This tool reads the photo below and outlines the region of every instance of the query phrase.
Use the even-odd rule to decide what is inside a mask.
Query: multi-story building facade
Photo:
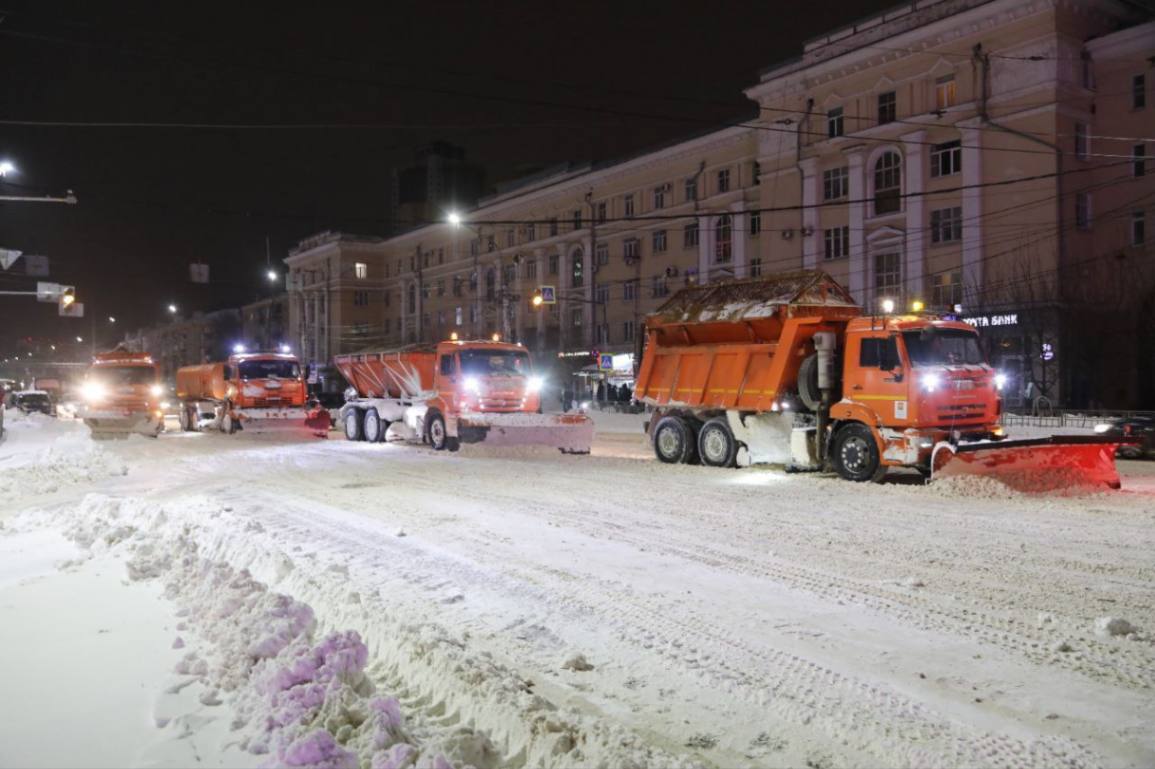
[[[287,293],[281,293],[240,307],[242,322],[242,343],[252,350],[271,351],[280,350],[284,345],[293,350],[293,340],[289,334],[289,299]]]
[[[1017,379],[1010,401],[1041,392],[1056,403],[1129,405],[1144,396],[1137,360],[1155,347],[1142,323],[1142,307],[1154,303],[1148,231],[1155,174],[1147,170],[1155,30],[1136,16],[1134,5],[1115,0],[919,0],[806,43],[800,58],[769,68],[745,94],[760,107],[756,118],[609,165],[560,168],[503,190],[451,223],[425,226],[387,240],[359,243],[365,263],[380,259],[380,318],[360,340],[293,326],[311,350],[328,355],[363,340],[390,345],[496,333],[525,344],[556,369],[590,364],[592,352],[633,351],[644,316],[682,285],[805,268],[826,269],[868,308],[887,297],[902,306],[915,299],[942,309],[957,308],[983,330],[992,359]],[[1116,364],[1112,382],[1093,381],[1091,359]],[[322,252],[303,247],[288,259],[292,270]],[[1086,338],[1090,327],[1112,334],[1109,344]],[[557,301],[536,308],[531,299],[540,291]],[[1087,325],[1091,307],[1099,324]]]
[[[150,353],[160,366],[164,377],[170,382],[175,379],[176,370],[180,367],[225,359],[241,338],[241,312],[235,309],[225,309],[204,313],[196,313],[191,317],[147,328],[126,336],[124,342],[127,348],[133,351]]]

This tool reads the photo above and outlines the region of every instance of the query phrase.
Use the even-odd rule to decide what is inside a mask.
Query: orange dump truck
[[[114,351],[96,355],[84,378],[81,388],[82,403],[78,414],[95,437],[123,437],[133,433],[155,436],[164,430],[164,422],[161,404],[164,394],[159,368],[149,354]]]
[[[298,359],[290,353],[238,353],[229,357],[227,361],[183,367],[176,372],[176,393],[180,401],[179,417],[182,430],[195,431],[208,427],[230,435],[240,429],[255,428],[305,427],[306,387]]]
[[[542,379],[533,373],[529,352],[521,344],[481,341],[447,341],[436,344],[337,356],[333,361],[350,385],[340,416],[348,440],[383,441],[390,426],[395,434],[412,441],[426,443],[438,450],[455,450],[463,443],[487,442],[505,445],[551,445],[566,453],[589,453],[593,435],[593,422],[584,415],[541,415]]]
[[[680,291],[646,320],[635,397],[656,408],[647,427],[657,458],[666,463],[698,463],[722,467],[774,461],[796,469],[831,469],[851,481],[880,480],[889,469],[903,467],[947,475],[967,472],[997,476],[1008,483],[1036,489],[1048,485],[1038,477],[1055,469],[1055,485],[1078,479],[1118,487],[1113,443],[1093,438],[1056,437],[1029,441],[1007,441],[1000,425],[1002,377],[984,361],[976,329],[952,317],[923,314],[866,316],[846,291],[824,272],[805,271],[690,288]]]

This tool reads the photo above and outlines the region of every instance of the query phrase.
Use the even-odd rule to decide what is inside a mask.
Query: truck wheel
[[[368,442],[375,443],[384,441],[387,424],[381,419],[378,411],[374,408],[370,408],[365,411],[362,424],[364,439]]]
[[[661,462],[673,464],[690,462],[693,454],[694,440],[693,432],[687,422],[683,418],[676,416],[665,416],[657,424],[653,433],[653,443],[655,454]]]
[[[821,404],[821,392],[818,387],[818,354],[812,354],[804,359],[800,366],[797,379],[799,398],[809,411],[816,412]]]
[[[180,428],[182,432],[187,432],[192,431],[190,410],[188,406],[182,404],[180,408],[179,419]]]
[[[352,441],[358,441],[363,440],[363,433],[362,412],[356,408],[351,408],[346,411],[344,419],[344,430],[347,440]]]
[[[738,448],[738,444],[731,431],[725,417],[717,417],[706,422],[699,432],[697,442],[699,455],[703,464],[714,467],[734,467]]]
[[[843,479],[855,482],[881,481],[887,470],[886,466],[882,465],[877,445],[871,431],[866,425],[859,423],[851,423],[840,429],[836,435],[833,444],[832,461],[836,471]]]
[[[439,412],[434,412],[430,414],[428,423],[426,428],[428,441],[434,450],[439,451],[445,450],[448,446],[449,438],[444,418]]]

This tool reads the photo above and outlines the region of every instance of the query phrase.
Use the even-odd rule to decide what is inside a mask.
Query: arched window
[[[901,209],[901,159],[896,152],[889,151],[881,155],[876,162],[874,172],[874,215],[881,215],[896,212]]]
[[[719,216],[714,225],[715,245],[715,261],[719,263],[727,263],[731,261],[732,255],[732,220],[729,214],[724,214]]]
[[[496,272],[492,267],[487,270],[485,279],[487,300],[492,301],[496,300]]]
[[[578,248],[571,256],[571,288],[578,288],[584,286],[584,256],[582,251]]]

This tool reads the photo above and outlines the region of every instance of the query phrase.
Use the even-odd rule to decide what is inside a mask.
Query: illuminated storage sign
[[[977,328],[1005,326],[1014,326],[1018,325],[1019,321],[1017,312],[1008,314],[979,316],[962,318],[963,321]]]

